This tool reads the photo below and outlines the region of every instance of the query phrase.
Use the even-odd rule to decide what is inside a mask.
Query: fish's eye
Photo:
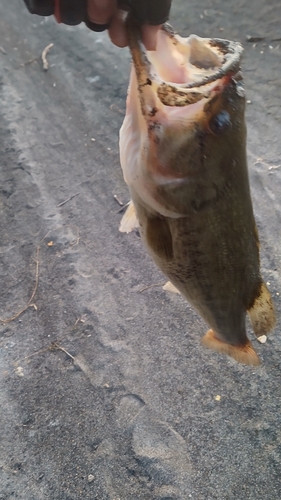
[[[216,135],[221,133],[225,131],[231,124],[231,121],[230,116],[228,112],[224,110],[219,113],[213,117],[212,118],[209,122],[208,127],[210,132]]]

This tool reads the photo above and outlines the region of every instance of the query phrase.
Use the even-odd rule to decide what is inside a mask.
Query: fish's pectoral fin
[[[148,246],[150,247],[157,256],[166,260],[172,260],[173,256],[173,243],[169,225],[168,221],[159,217],[155,216],[148,217],[146,228],[146,238]]]
[[[134,229],[139,227],[139,221],[138,221],[134,205],[132,201],[130,201],[128,206],[121,220],[119,227],[119,231],[127,234],[133,231]]]
[[[260,365],[260,360],[252,346],[251,342],[247,340],[246,344],[240,345],[235,345],[229,344],[217,338],[214,331],[211,328],[201,340],[202,345],[215,351],[221,353],[225,354],[231,357],[237,361],[243,364],[256,366]]]
[[[163,290],[174,293],[178,294],[182,293],[169,281],[168,281],[164,284],[163,289]]]
[[[264,282],[262,282],[259,289],[257,296],[252,306],[248,311],[255,335],[258,337],[265,335],[271,330],[273,329],[276,323],[275,310],[271,295],[267,287]]]

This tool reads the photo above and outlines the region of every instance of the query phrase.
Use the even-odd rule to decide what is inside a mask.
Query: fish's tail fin
[[[257,296],[252,306],[248,311],[255,335],[258,337],[268,334],[274,327],[276,323],[275,310],[271,295],[267,287],[264,282],[262,282],[259,289]]]
[[[214,331],[211,328],[201,340],[202,345],[213,350],[227,355],[233,358],[237,361],[243,364],[251,365],[256,366],[260,365],[260,360],[252,346],[249,340],[244,345],[233,345],[225,342],[217,338]]]
[[[127,234],[140,226],[136,214],[134,205],[132,201],[130,201],[126,210],[121,220],[119,228],[119,231]]]

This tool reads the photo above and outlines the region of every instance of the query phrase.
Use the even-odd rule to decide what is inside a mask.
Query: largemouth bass
[[[240,70],[242,50],[241,44],[218,39],[206,39],[193,35],[183,39],[167,24],[159,31],[156,50],[147,53],[141,42],[138,28],[131,22],[128,27],[130,48],[133,60],[126,114],[120,133],[120,158],[125,180],[129,187],[132,201],[122,225],[124,231],[136,217],[142,238],[156,264],[207,323],[210,328],[202,340],[203,345],[219,352],[224,353],[245,364],[258,365],[260,361],[246,333],[245,319],[248,311],[256,337],[269,333],[275,324],[275,314],[271,296],[260,274],[259,243],[250,194],[246,155],[245,97]]]

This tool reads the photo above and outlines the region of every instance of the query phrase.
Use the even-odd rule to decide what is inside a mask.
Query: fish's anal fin
[[[174,293],[178,294],[182,293],[169,281],[168,281],[164,284],[163,289],[163,290]]]
[[[119,231],[127,234],[133,231],[134,229],[139,227],[139,223],[136,214],[134,205],[132,201],[130,201],[125,213],[124,214],[121,220],[119,227]]]
[[[146,238],[146,243],[155,254],[159,257],[168,261],[173,260],[173,241],[168,222],[166,220],[156,216],[150,216],[147,220],[146,230],[145,234]]]
[[[271,295],[265,283],[262,282],[259,289],[258,294],[252,306],[248,311],[255,335],[258,337],[268,334],[269,331],[273,329],[276,323],[275,310]]]
[[[214,331],[211,328],[201,340],[202,345],[215,351],[221,353],[225,354],[231,357],[237,361],[243,364],[256,366],[260,365],[260,360],[252,346],[249,340],[245,345],[237,345],[237,346],[229,344],[217,338]]]

